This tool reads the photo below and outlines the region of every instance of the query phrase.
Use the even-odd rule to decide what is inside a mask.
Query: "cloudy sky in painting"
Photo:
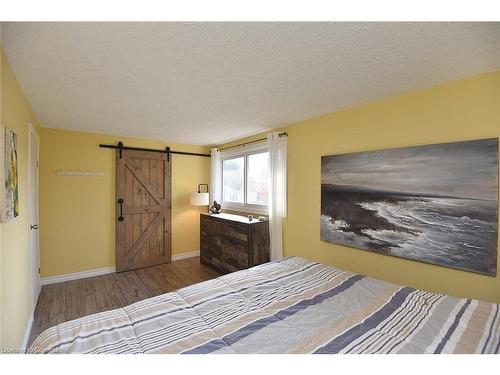
[[[367,188],[406,192],[496,200],[498,189],[498,138],[482,140],[450,143],[393,149],[378,151],[326,156],[322,157],[322,183],[357,186]]]

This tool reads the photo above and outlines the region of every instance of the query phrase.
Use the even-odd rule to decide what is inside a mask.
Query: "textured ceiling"
[[[160,139],[197,144],[215,144],[362,103],[500,68],[500,23],[2,23],[2,43],[8,58],[37,117],[43,126],[49,127]]]

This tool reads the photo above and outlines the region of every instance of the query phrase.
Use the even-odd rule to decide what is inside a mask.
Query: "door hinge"
[[[40,266],[38,269],[38,273],[40,274]]]

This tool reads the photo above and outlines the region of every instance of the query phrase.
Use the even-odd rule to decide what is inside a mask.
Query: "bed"
[[[499,304],[433,293],[385,282],[296,257],[291,257],[226,275],[132,304],[123,308],[87,316],[52,327],[42,333],[29,348],[30,353],[273,353],[498,353],[500,349],[500,319]]]

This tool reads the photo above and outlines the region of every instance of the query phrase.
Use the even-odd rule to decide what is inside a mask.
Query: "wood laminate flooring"
[[[138,301],[144,299],[176,290],[180,288],[216,277],[220,275],[217,271],[201,264],[199,256],[155,266],[129,271],[46,285],[42,287],[34,315],[34,321],[30,336],[29,345],[41,332],[52,326],[87,315],[122,307]]]

